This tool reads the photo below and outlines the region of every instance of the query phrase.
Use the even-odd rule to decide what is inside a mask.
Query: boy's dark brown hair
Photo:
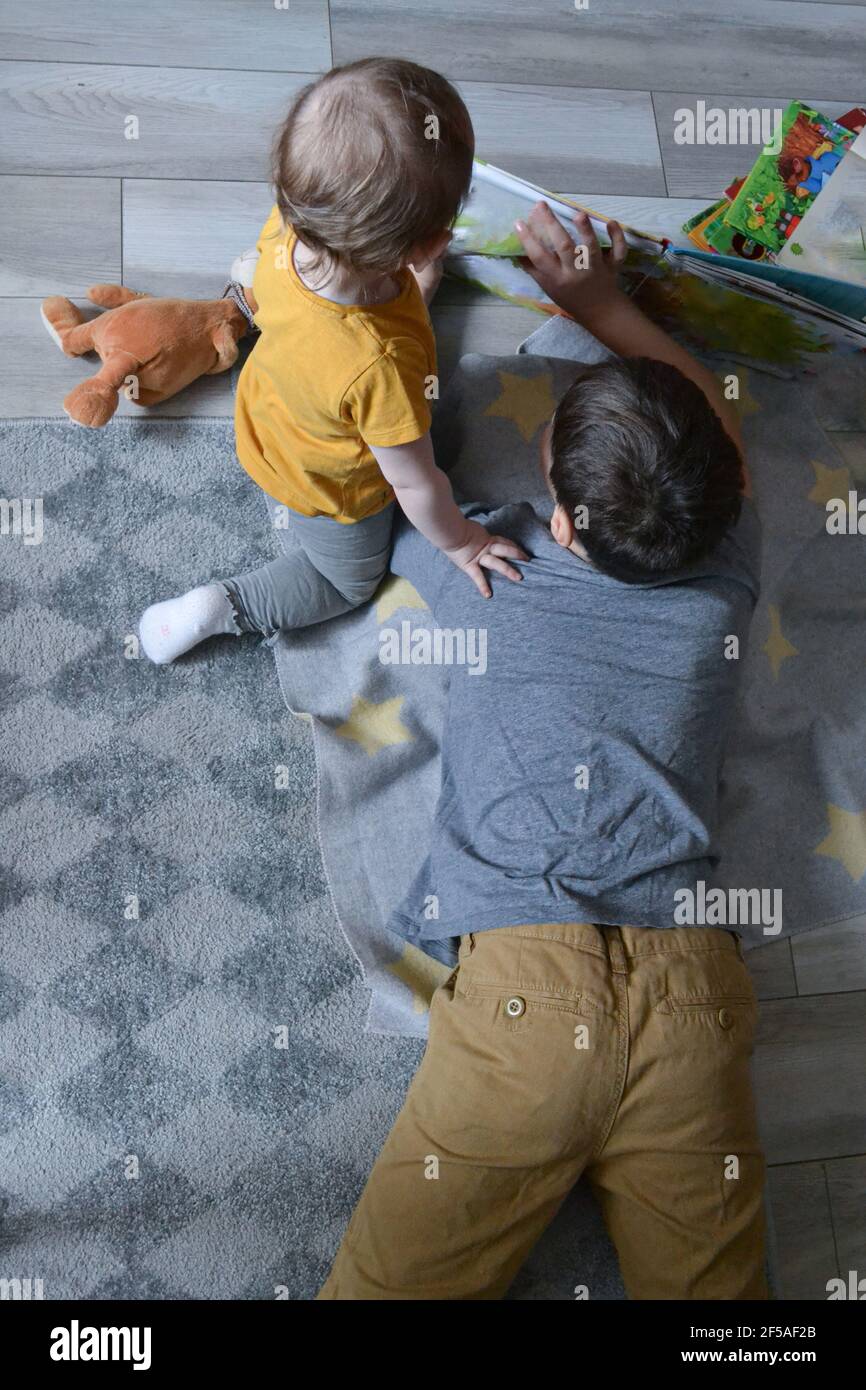
[[[740,514],[743,469],[740,454],[700,388],[671,365],[646,358],[611,359],[583,369],[555,409],[551,441],[552,462],[550,478],[557,502],[575,519],[579,507],[586,507],[586,526],[575,533],[593,564],[600,570],[626,583],[646,583],[688,567],[712,551]]]
[[[374,57],[337,67],[300,91],[277,135],[273,149],[272,172],[277,204],[283,220],[318,257],[319,265],[350,267],[359,272],[392,273],[401,266],[411,248],[451,226],[469,189],[475,142],[470,117],[456,89],[438,73],[403,59]]]

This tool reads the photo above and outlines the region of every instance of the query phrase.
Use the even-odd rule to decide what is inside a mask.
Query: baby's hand
[[[591,317],[618,295],[617,272],[628,253],[622,226],[612,220],[606,224],[612,245],[607,253],[601,250],[589,217],[583,211],[576,211],[573,219],[579,235],[580,247],[576,247],[571,238],[544,202],[534,206],[527,223],[518,220],[515,226],[528,256],[521,264],[555,303],[579,321]],[[579,248],[582,252],[583,265],[578,255]]]
[[[513,581],[520,582],[524,576],[508,562],[506,558],[525,561],[529,558],[520,546],[507,538],[491,534],[478,523],[467,519],[465,538],[459,546],[448,548],[444,552],[455,565],[466,573],[485,598],[489,598],[492,592],[484,570],[497,571]]]

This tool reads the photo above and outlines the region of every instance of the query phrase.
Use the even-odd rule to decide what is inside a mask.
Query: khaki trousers
[[[600,1203],[631,1299],[766,1299],[762,1159],[749,1072],[758,1004],[737,937],[719,928],[687,927],[660,930],[575,924],[505,928],[462,937],[458,968],[433,996],[428,1047],[397,1120],[375,1164],[319,1298],[349,1300],[500,1299],[574,1183],[585,1173]],[[584,1283],[579,1248],[563,1275],[563,1299]]]

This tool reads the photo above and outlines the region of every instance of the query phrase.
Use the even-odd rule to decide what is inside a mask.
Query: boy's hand
[[[519,571],[507,562],[507,558],[525,561],[529,558],[520,546],[507,538],[491,534],[477,522],[466,520],[466,537],[458,546],[447,548],[443,551],[455,565],[466,573],[485,598],[489,598],[492,592],[484,570],[497,571],[512,581],[521,582],[523,577]]]
[[[612,220],[606,224],[612,247],[606,252],[600,247],[589,217],[583,211],[575,211],[574,218],[580,244],[585,250],[585,264],[581,266],[577,246],[544,202],[533,208],[527,223],[516,221],[515,227],[527,253],[524,268],[556,304],[581,322],[594,317],[620,295],[617,283],[617,272],[628,253],[622,226]]]
[[[628,252],[622,227],[612,220],[606,224],[612,247],[606,253],[601,250],[587,214],[576,211],[574,219],[582,245],[587,249],[587,268],[575,269],[575,248],[570,238],[545,204],[535,206],[527,224],[515,223],[529,258],[528,271],[553,300],[585,327],[613,354],[623,357],[645,357],[670,364],[701,389],[742,457],[744,453],[737,410],[725,397],[714,374],[659,326],[650,321],[635,302],[617,288],[616,275]]]

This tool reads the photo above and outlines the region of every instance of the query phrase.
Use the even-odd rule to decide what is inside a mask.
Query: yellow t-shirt
[[[336,304],[313,293],[301,281],[293,264],[294,232],[284,230],[275,206],[261,234],[253,288],[258,307],[255,320],[262,333],[240,375],[235,408],[236,445],[240,463],[260,487],[279,502],[304,515],[327,515],[348,524],[380,511],[393,499],[393,491],[383,476],[368,445],[392,446],[411,442],[427,433],[432,418],[424,380],[436,372],[435,340],[427,311],[413,274],[406,270],[399,273],[400,294],[388,303],[369,306]]]

